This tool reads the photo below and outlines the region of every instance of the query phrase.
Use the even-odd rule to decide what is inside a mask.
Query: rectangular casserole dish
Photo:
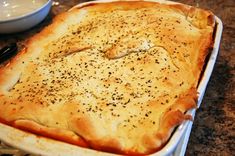
[[[106,153],[89,149],[83,148],[69,144],[42,137],[37,136],[5,125],[0,123],[0,140],[15,147],[31,153],[45,155],[111,155],[116,155],[114,154]],[[192,122],[186,121],[177,128],[166,145],[159,151],[151,155],[155,156],[160,155],[169,155],[175,153],[176,155],[180,155],[184,153],[188,140],[189,135],[191,130]],[[216,59],[218,52],[220,40],[222,32],[222,23],[220,19],[216,17],[216,28],[214,37],[214,43],[212,51],[206,64],[205,70],[197,90],[199,93],[198,103],[198,107],[200,106],[206,87],[213,69]],[[184,133],[186,133],[185,135],[186,141],[182,143],[181,148],[177,148],[181,138],[183,137]],[[186,112],[194,117],[195,113],[195,110]],[[111,2],[109,1],[104,1],[100,2],[87,2],[90,3],[100,3]],[[79,7],[88,3],[84,3],[74,7]],[[171,2],[159,1],[162,3],[175,3]],[[176,147],[177,150],[175,151]]]

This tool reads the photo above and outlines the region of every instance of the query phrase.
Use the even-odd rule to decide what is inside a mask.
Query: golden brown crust
[[[42,135],[74,144],[99,150],[125,154],[149,154],[162,148],[169,138],[174,128],[185,120],[191,120],[190,116],[183,114],[188,110],[196,107],[197,95],[196,88],[205,58],[212,43],[212,36],[214,25],[213,16],[211,12],[180,4],[162,4],[154,2],[144,2],[140,1],[128,2],[117,2],[86,5],[62,14],[56,17],[51,25],[29,40],[26,48],[19,53],[10,63],[0,69],[0,121],[10,125]]]
[[[88,147],[88,145],[81,137],[74,133],[70,131],[56,128],[52,128],[43,126],[33,121],[27,120],[20,120],[20,119],[13,122],[12,121],[12,126],[16,127],[17,128],[31,132],[35,134],[37,134],[41,136],[49,137],[54,139],[66,142],[83,147]]]

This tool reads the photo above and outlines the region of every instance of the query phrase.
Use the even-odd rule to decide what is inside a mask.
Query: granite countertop
[[[189,141],[186,153],[187,156],[204,155],[212,156],[217,155],[229,156],[234,155],[235,151],[235,79],[235,38],[235,0],[177,0],[175,1],[210,10],[222,20],[224,28],[220,48],[219,55],[202,103],[200,108],[197,111],[195,119]],[[50,13],[44,21],[35,27],[27,31],[20,33],[8,35],[0,35],[0,48],[9,43],[16,42],[20,48],[24,45],[26,40],[33,35],[41,30],[42,28],[50,23],[53,17],[59,13],[67,10],[77,3],[82,2],[81,0],[55,0]]]

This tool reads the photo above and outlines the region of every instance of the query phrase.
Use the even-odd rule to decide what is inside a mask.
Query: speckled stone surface
[[[219,55],[202,103],[200,108],[197,111],[195,119],[189,141],[186,153],[186,156],[197,156],[195,155],[204,156],[230,156],[235,155],[235,83],[235,76],[234,78],[235,70],[235,0],[177,0],[175,1],[210,10],[222,20],[224,27],[223,34],[221,42]],[[82,2],[81,0],[55,0],[51,12],[45,20],[37,26],[27,31],[21,33],[9,35],[0,35],[0,48],[11,42],[17,42],[20,48],[23,46],[29,37],[38,32],[45,26],[49,24],[54,16],[59,13],[67,10],[76,4]]]

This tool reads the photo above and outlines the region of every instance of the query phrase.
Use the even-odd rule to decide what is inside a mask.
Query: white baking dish
[[[54,140],[48,138],[40,137],[30,133],[25,132],[9,126],[0,123],[0,140],[12,146],[20,149],[30,153],[44,155],[55,155],[53,156],[65,155],[76,156],[74,155],[85,156],[89,155],[92,156],[94,155],[99,156],[115,156],[116,154],[107,153],[85,148],[80,147],[66,143]],[[159,151],[150,155],[153,156],[184,155],[187,145],[189,136],[191,131],[192,123],[191,121],[186,121],[179,126],[177,128],[166,145]],[[203,76],[198,87],[199,96],[198,103],[198,107],[200,106],[205,90],[213,69],[218,53],[219,47],[222,31],[222,23],[220,19],[216,16],[216,25],[215,38],[213,48],[208,60]],[[108,1],[106,0],[101,2],[89,2],[78,5],[74,7],[80,7],[92,3],[103,3],[112,1],[116,0],[110,0]],[[191,115],[195,117],[195,110],[191,110],[186,113]],[[162,0],[159,1],[162,3],[176,3],[171,1],[166,2]],[[148,1],[154,1],[150,0]]]

